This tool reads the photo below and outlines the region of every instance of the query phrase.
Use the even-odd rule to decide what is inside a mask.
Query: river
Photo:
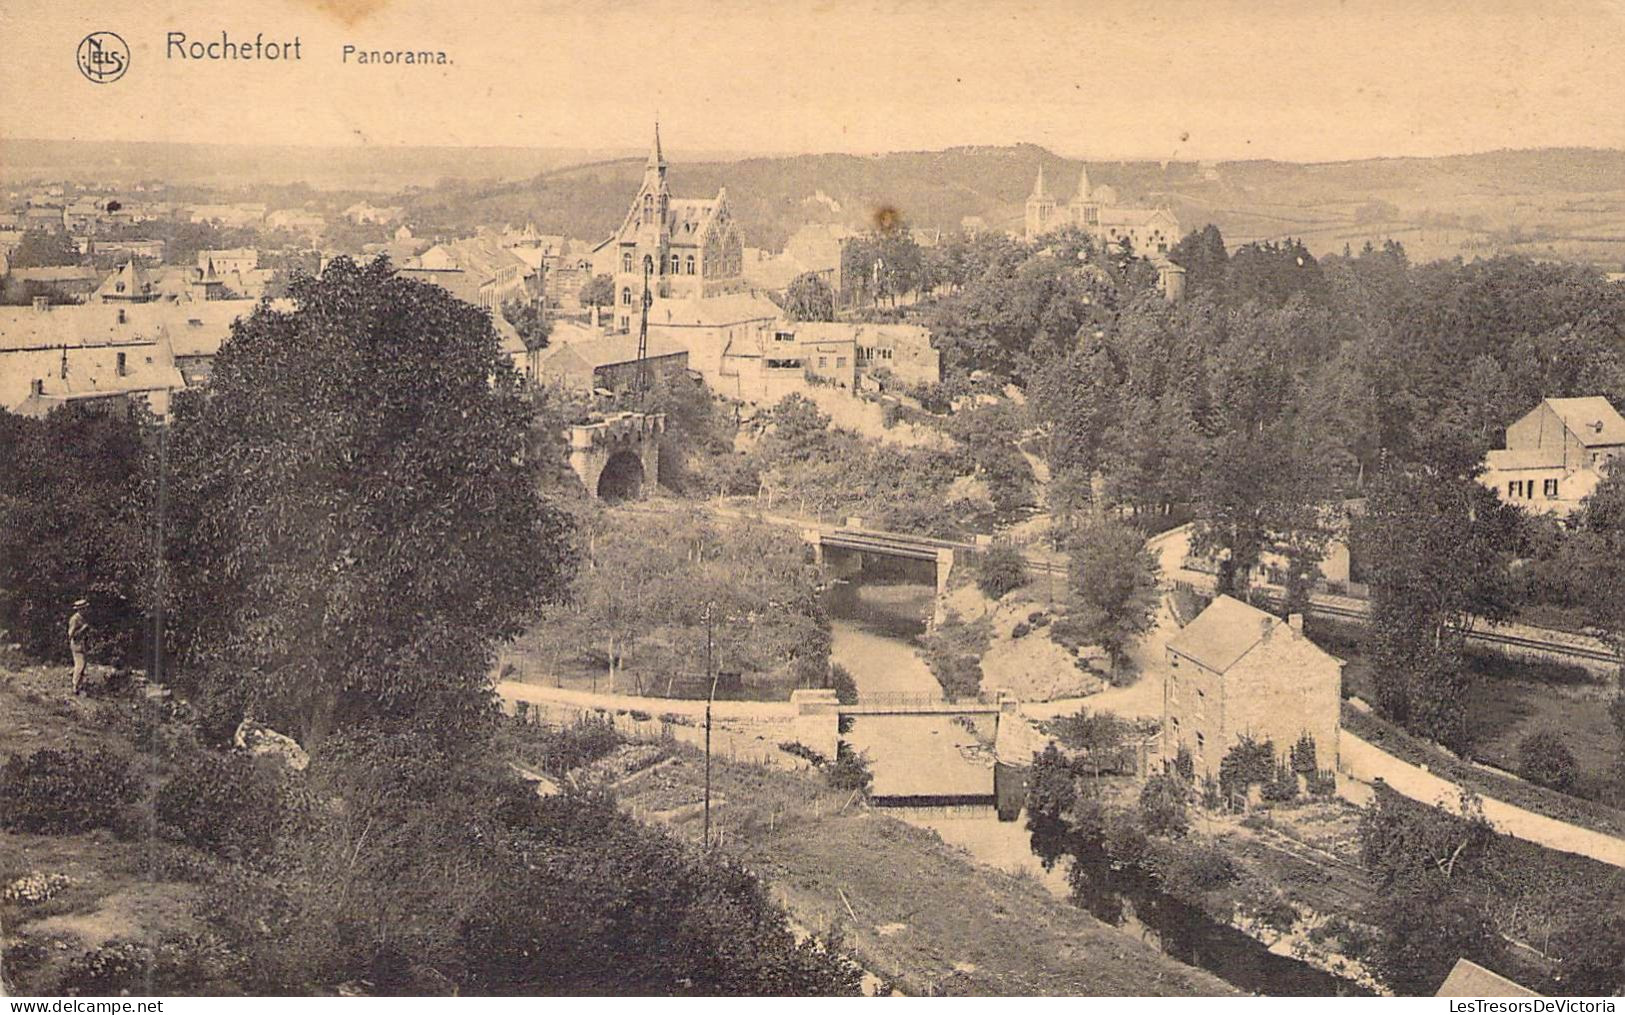
[[[1034,853],[1024,821],[1000,822],[992,806],[892,807],[887,812],[912,824],[932,830],[982,864],[1032,877],[1059,897],[1084,905],[1099,919],[1156,946],[1171,957],[1213,973],[1243,991],[1272,996],[1333,996],[1368,993],[1354,984],[1272,951],[1260,942],[1145,884],[1104,869],[1085,881],[1092,889],[1084,896],[1074,893],[1065,857],[1048,870]],[[935,597],[932,586],[905,584],[865,584],[860,581],[837,584],[827,600],[833,631],[832,658],[852,674],[861,695],[881,693],[940,696],[940,687],[916,651],[912,640],[925,630]],[[991,776],[974,754],[975,730],[946,718],[861,716],[846,739],[870,757],[877,796],[906,796],[924,772],[932,775],[932,785],[940,788],[944,771],[956,771],[969,784]]]

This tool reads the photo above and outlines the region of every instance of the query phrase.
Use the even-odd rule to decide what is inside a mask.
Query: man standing
[[[88,599],[80,598],[73,603],[73,612],[68,621],[68,637],[73,661],[72,686],[73,694],[78,695],[82,693],[82,681],[86,666],[85,646],[84,641],[90,626],[84,612],[89,606]]]

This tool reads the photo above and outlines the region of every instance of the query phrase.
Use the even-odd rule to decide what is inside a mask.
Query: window
[[[670,259],[670,264],[669,273],[675,275],[679,273],[680,261],[679,254],[673,253]]]
[[[632,299],[632,293],[630,287],[623,287],[621,297],[621,303],[624,305],[631,305]]]
[[[1545,479],[1543,485],[1543,495],[1549,499],[1558,497],[1558,479]]]
[[[1205,736],[1200,732],[1196,732],[1195,738],[1198,751],[1205,749]]]
[[[847,357],[841,356],[836,357],[836,364],[837,368],[844,368],[847,364]]]
[[[122,377],[127,375],[127,354],[120,351],[117,355],[116,369],[117,375]]]
[[[692,254],[687,256],[686,261],[686,275],[695,275],[695,259]]]
[[[780,342],[790,342],[794,340],[795,336],[793,332],[783,331],[776,331],[774,337],[775,341]]]
[[[818,366],[821,370],[827,368],[828,364],[828,356],[818,356]]]
[[[625,273],[631,273],[633,269],[633,257],[632,252],[623,252],[622,259],[622,271]]]
[[[1508,497],[1515,498],[1520,496],[1521,481],[1510,481],[1508,484]]]
[[[648,223],[653,220],[653,196],[649,194],[645,194],[643,198],[643,222]]]

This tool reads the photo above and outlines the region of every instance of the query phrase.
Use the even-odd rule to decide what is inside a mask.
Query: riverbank
[[[713,828],[724,849],[763,877],[797,922],[818,934],[838,933],[866,968],[912,995],[1090,995],[1219,996],[1237,993],[1221,979],[1168,957],[1051,894],[1038,880],[978,865],[933,832],[894,819],[810,777],[752,765],[713,760]],[[703,820],[703,755],[678,747],[675,761],[620,788],[620,801],[644,819],[661,822],[676,834],[699,842]]]

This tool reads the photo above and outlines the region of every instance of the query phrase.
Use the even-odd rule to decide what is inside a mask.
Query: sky
[[[1073,158],[1276,159],[1316,161],[1554,146],[1625,147],[1625,0],[1373,0],[1366,2],[1195,0],[994,0],[751,2],[744,0],[598,0],[592,3],[479,0],[0,0],[0,137],[337,145],[431,145],[625,149],[645,145],[656,115],[670,151],[863,152],[1032,142]],[[299,62],[212,62],[170,58],[167,32],[207,41],[224,31],[233,39],[301,40]],[[95,85],[80,74],[74,58],[80,39],[94,30],[118,32],[132,52],[128,71],[118,81]],[[444,50],[445,66],[360,65],[340,59],[346,43],[360,50]]]

